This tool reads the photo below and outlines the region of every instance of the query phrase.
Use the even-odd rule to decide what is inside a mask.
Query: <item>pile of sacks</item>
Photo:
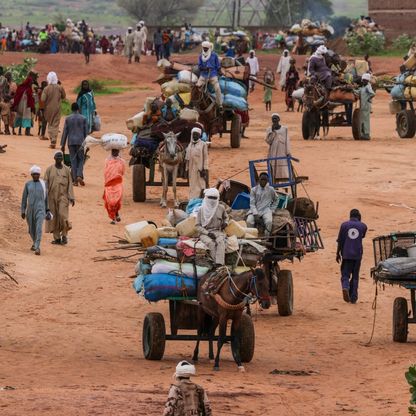
[[[407,100],[416,101],[416,71],[406,71],[395,77],[395,86],[391,89],[390,94],[394,101],[402,101]]]
[[[300,34],[303,37],[304,43],[309,46],[313,46],[317,47],[326,43],[326,40],[330,37],[335,34],[334,28],[328,24],[324,23],[317,22],[313,22],[308,19],[303,19],[300,24],[294,24],[290,29],[285,37],[286,47],[293,47],[296,43]]]

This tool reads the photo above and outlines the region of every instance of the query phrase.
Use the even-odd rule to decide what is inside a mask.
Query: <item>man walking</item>
[[[357,303],[358,297],[359,274],[363,250],[362,240],[365,236],[367,231],[367,226],[361,220],[361,215],[358,209],[352,209],[350,212],[350,220],[341,225],[337,241],[338,244],[336,258],[337,263],[341,263],[341,279],[343,298],[345,302],[349,302],[353,304]]]
[[[191,140],[186,150],[186,157],[185,155],[187,169],[189,178],[189,199],[197,198],[201,198],[201,191],[208,187],[208,145],[201,140],[202,132],[200,128],[194,127],[191,132]]]
[[[275,190],[269,184],[269,178],[267,173],[264,172],[259,175],[259,184],[253,188],[250,193],[250,210],[247,219],[247,227],[254,228],[258,226],[259,221],[263,221],[265,229],[265,235],[269,236],[272,230],[273,214],[277,207],[278,203],[278,199]]]
[[[278,113],[273,113],[272,118],[272,124],[271,128],[267,129],[265,141],[269,145],[268,158],[277,158],[290,156],[290,139],[288,133],[288,128],[280,125],[280,117]],[[286,158],[279,160],[271,161],[272,166],[273,178],[273,183],[287,181],[289,177],[288,163]]]
[[[128,58],[128,63],[131,64],[132,62],[133,53],[135,37],[132,27],[128,27],[128,28],[127,32],[125,36],[124,49],[124,53]]]
[[[249,52],[249,56],[246,61],[250,68],[250,74],[251,78],[256,78],[258,73],[260,72],[259,64],[258,59],[255,55],[255,52],[256,51],[252,50]],[[249,81],[250,92],[254,91],[255,82],[251,79]]]
[[[85,186],[83,171],[84,159],[84,149],[82,145],[88,133],[88,126],[87,119],[79,113],[79,107],[77,103],[73,103],[71,106],[72,114],[66,118],[63,132],[61,140],[61,149],[64,154],[65,150],[65,146],[67,141],[70,155],[73,185],[76,186],[80,185]]]
[[[154,39],[154,46],[156,58],[157,62],[158,61],[163,58],[163,36],[160,26],[154,34],[153,41]]]
[[[372,100],[375,95],[371,85],[371,76],[368,72],[362,75],[362,86],[359,90],[360,106],[360,138],[363,140],[370,140],[370,116],[371,112]]]
[[[175,381],[172,385],[170,389],[167,401],[165,405],[163,416],[178,416],[193,415],[198,416],[202,415],[207,416],[211,416],[212,412],[207,395],[203,388],[190,380],[190,377],[196,375],[196,370],[194,365],[186,361],[182,361],[178,363],[174,376]]]
[[[75,201],[71,176],[71,172],[69,168],[63,164],[63,152],[57,151],[54,156],[55,164],[47,168],[44,178],[47,187],[48,199],[48,206],[53,215],[52,220],[47,222],[46,227],[46,232],[53,233],[53,239],[52,244],[67,244],[67,233],[72,227],[69,221],[69,203],[75,206]]]
[[[29,170],[33,180],[28,181],[25,185],[23,192],[21,204],[21,215],[22,219],[26,219],[28,226],[28,230],[33,242],[31,249],[36,255],[40,255],[40,246],[42,234],[42,229],[45,218],[50,219],[50,213],[48,207],[48,202],[46,186],[44,181],[40,179],[41,168],[35,165]]]

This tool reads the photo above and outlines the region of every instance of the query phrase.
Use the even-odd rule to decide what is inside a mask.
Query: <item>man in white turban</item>
[[[49,212],[46,186],[44,181],[40,179],[41,169],[39,166],[35,165],[31,167],[30,172],[32,179],[25,184],[22,197],[21,206],[21,215],[22,219],[26,219],[28,226],[28,230],[33,243],[31,249],[36,255],[40,255],[40,246],[42,235],[42,229],[44,220]]]
[[[316,52],[312,55],[309,61],[307,73],[308,76],[316,78],[319,82],[325,86],[328,91],[332,88],[332,71],[328,66],[326,62],[325,56],[328,52],[328,50],[323,44],[317,48]]]
[[[141,23],[138,23],[136,27],[136,31],[134,33],[134,46],[133,50],[134,54],[134,62],[139,63],[143,48],[144,38],[144,32],[143,32]]]
[[[163,416],[173,416],[196,415],[212,416],[212,411],[205,390],[199,385],[191,381],[189,377],[196,375],[196,370],[194,365],[186,361],[182,361],[178,363],[174,376],[175,382],[171,385],[164,411]]]
[[[128,57],[128,63],[131,64],[134,51],[133,51],[135,44],[135,34],[133,33],[133,29],[132,27],[128,27],[127,32],[125,36],[124,49],[124,55]]]
[[[197,214],[196,229],[199,235],[200,240],[208,247],[212,259],[217,267],[225,264],[225,240],[226,236],[224,230],[227,226],[229,221],[228,215],[223,205],[219,203],[220,192],[215,188],[209,188],[204,191],[204,198],[200,209]]]
[[[189,180],[189,199],[200,198],[201,196],[201,191],[207,188],[208,184],[208,145],[201,140],[202,132],[200,128],[194,127],[191,132],[191,140],[186,150],[186,157],[185,155]]]
[[[44,117],[48,125],[48,133],[50,140],[50,148],[55,148],[58,135],[61,116],[61,106],[62,100],[66,98],[66,94],[64,88],[60,85],[56,72],[49,72],[47,78],[48,86],[43,90],[41,99],[44,103]]]
[[[221,65],[217,54],[213,50],[213,45],[207,41],[203,41],[202,44],[202,51],[199,57],[198,65],[200,72],[200,76],[198,80],[196,85],[200,88],[204,86],[209,82],[214,88],[215,92],[215,97],[217,105],[222,109],[222,96],[221,89],[219,84],[218,77],[220,74]]]
[[[361,76],[362,86],[359,90],[360,106],[360,138],[363,140],[370,140],[370,119],[372,103],[372,100],[375,96],[374,90],[372,89],[371,82],[371,74],[366,73]]]
[[[249,56],[246,61],[250,68],[250,74],[251,78],[256,78],[258,73],[260,72],[260,69],[258,59],[255,55],[255,51],[250,49]],[[255,82],[250,79],[249,83],[250,91],[253,92],[254,90]]]
[[[276,72],[281,75],[280,76],[280,80],[279,84],[281,88],[282,91],[284,91],[286,84],[286,76],[288,71],[290,67],[290,63],[291,57],[288,50],[286,48],[283,52],[283,54],[280,59],[278,65]]]

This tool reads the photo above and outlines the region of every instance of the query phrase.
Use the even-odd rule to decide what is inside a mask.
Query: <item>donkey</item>
[[[180,133],[175,134],[173,131],[163,134],[165,138],[163,142],[161,142],[158,148],[159,166],[161,172],[163,189],[162,197],[160,203],[161,208],[166,208],[167,204],[167,195],[169,183],[169,175],[172,179],[172,186],[174,197],[174,206],[175,208],[179,207],[179,200],[177,199],[176,184],[179,166],[184,160],[184,148],[177,140]]]
[[[199,304],[198,313],[198,339],[193,356],[193,361],[197,363],[198,359],[200,338],[204,332],[208,332],[209,342],[209,358],[214,359],[213,354],[212,342],[216,328],[219,324],[219,335],[215,359],[214,370],[218,371],[221,349],[225,341],[227,325],[228,320],[232,320],[232,345],[233,355],[239,371],[244,372],[240,351],[241,325],[241,320],[244,309],[246,308],[250,299],[254,301],[258,300],[264,309],[268,309],[271,303],[270,300],[269,281],[262,268],[257,268],[241,274],[235,275],[230,274],[225,267],[218,269],[222,271],[226,270],[225,278],[220,279],[218,286],[210,293],[210,280],[212,276],[210,273],[202,277],[199,282],[197,295]]]

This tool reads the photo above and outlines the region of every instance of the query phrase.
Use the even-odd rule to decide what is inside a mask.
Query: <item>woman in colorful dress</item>
[[[22,128],[25,128],[25,136],[31,136],[30,130],[33,126],[33,122],[32,115],[35,111],[35,100],[34,100],[32,87],[34,80],[34,74],[30,72],[25,81],[18,86],[16,92],[12,109],[12,111],[16,112],[16,116],[14,126],[19,128],[18,134],[21,135],[22,133]]]
[[[88,80],[83,80],[81,84],[81,88],[77,98],[77,103],[79,107],[81,113],[87,120],[88,127],[88,131],[90,134],[93,130],[93,122],[95,114],[96,108],[93,91],[91,89]]]

